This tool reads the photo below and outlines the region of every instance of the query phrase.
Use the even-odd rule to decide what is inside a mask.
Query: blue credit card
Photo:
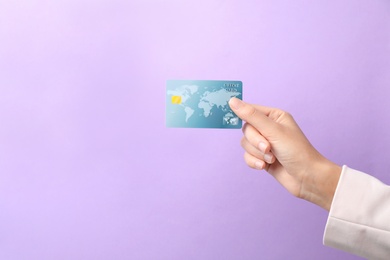
[[[238,129],[242,127],[242,120],[235,115],[228,105],[228,101],[233,97],[242,99],[242,82],[240,81],[195,80],[168,80],[166,87],[166,127],[201,128],[211,128]]]

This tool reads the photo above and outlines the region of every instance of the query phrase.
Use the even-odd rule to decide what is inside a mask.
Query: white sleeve
[[[344,166],[340,178],[331,207],[324,234],[324,244],[344,251],[370,259],[390,259],[390,187],[371,176]]]

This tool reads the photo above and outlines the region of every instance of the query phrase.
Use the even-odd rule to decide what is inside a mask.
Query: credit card
[[[242,120],[235,115],[228,105],[228,101],[233,97],[242,99],[242,81],[198,80],[168,80],[166,87],[166,126],[177,128],[211,128],[238,129],[242,127]]]

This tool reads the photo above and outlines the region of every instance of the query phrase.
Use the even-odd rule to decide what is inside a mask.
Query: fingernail
[[[267,153],[267,154],[264,155],[264,159],[267,163],[271,163],[272,161],[273,156],[272,155]]]
[[[236,110],[240,109],[241,106],[242,108],[243,103],[240,99],[236,98],[231,98],[229,102],[230,107]]]
[[[265,153],[267,146],[264,142],[260,142],[258,146],[261,152]]]
[[[262,170],[264,168],[265,164],[263,161],[256,161],[255,163],[255,167],[260,170]]]

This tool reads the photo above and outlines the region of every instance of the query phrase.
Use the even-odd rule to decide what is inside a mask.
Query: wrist
[[[341,173],[342,169],[340,166],[326,159],[321,156],[322,158],[317,161],[310,170],[307,174],[307,177],[302,187],[303,191],[302,194],[303,194],[302,198],[309,201],[329,211],[331,206]]]

